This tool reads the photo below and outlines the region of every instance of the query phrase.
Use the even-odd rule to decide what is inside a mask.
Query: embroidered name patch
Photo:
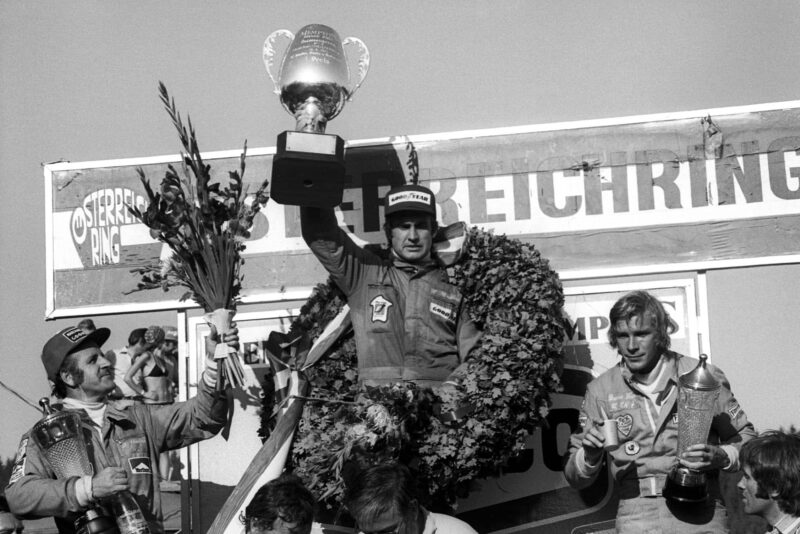
[[[455,309],[449,306],[438,303],[432,302],[431,301],[429,309],[431,313],[451,322],[454,322],[456,317]]]
[[[388,320],[388,315],[389,309],[393,304],[382,295],[378,295],[369,303],[372,310],[371,318],[372,322],[382,322],[386,323]]]
[[[20,443],[17,454],[15,463],[11,473],[8,485],[10,486],[23,477],[25,472],[27,443],[29,438],[25,436]]]
[[[152,468],[151,459],[148,457],[134,457],[128,459],[128,461],[131,473],[135,475],[138,474],[152,474]]]

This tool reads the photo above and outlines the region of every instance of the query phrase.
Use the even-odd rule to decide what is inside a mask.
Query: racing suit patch
[[[640,450],[640,446],[636,441],[631,441],[625,443],[624,449],[626,454],[630,456],[636,455]]]
[[[584,412],[580,412],[578,421],[581,428],[585,429],[588,422],[588,415]]]
[[[17,454],[14,466],[13,466],[8,485],[10,486],[23,477],[25,472],[26,456],[28,437],[24,437],[20,443]]]
[[[386,323],[388,320],[388,316],[389,308],[394,304],[381,295],[377,295],[370,303],[370,307],[372,308],[372,313],[371,318],[372,322],[381,322]]]
[[[734,400],[731,406],[727,410],[733,421],[737,418],[741,411],[741,407],[738,402]]]
[[[633,417],[629,414],[623,414],[616,417],[618,431],[627,437],[630,433],[632,428],[633,422]]]
[[[435,302],[431,302],[429,308],[431,313],[440,317],[444,319],[449,322],[455,322],[456,318],[456,312],[455,308],[445,304]]]
[[[128,461],[131,473],[135,475],[139,474],[143,474],[152,475],[152,470],[151,459],[148,457],[133,457],[128,459]]]

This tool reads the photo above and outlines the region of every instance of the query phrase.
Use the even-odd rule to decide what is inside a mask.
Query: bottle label
[[[117,517],[117,523],[121,534],[150,534],[150,531],[144,516],[140,510],[130,510],[125,512]]]

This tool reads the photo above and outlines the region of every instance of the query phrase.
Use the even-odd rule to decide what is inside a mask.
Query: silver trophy
[[[49,399],[45,397],[39,401],[44,417],[32,428],[31,437],[43,452],[58,479],[65,479],[93,475],[93,467],[90,461],[80,417],[77,413],[70,411],[55,412],[50,405]],[[117,522],[108,513],[103,506],[96,504],[75,520],[75,528],[77,533],[118,533]]]
[[[694,370],[679,377],[679,381],[677,413],[678,417],[678,454],[679,458],[691,445],[707,443],[714,413],[714,408],[720,392],[721,385],[707,368],[707,355],[701,354],[699,363]],[[691,503],[704,502],[708,497],[706,473],[677,464],[669,473],[662,493],[665,498],[678,502]]]
[[[55,472],[57,478],[64,479],[93,475],[93,468],[90,461],[79,415],[75,412],[65,411],[57,412],[52,409],[47,398],[43,398],[38,402],[42,408],[44,416],[33,428],[31,438],[37,443]]]
[[[344,142],[339,136],[324,134],[328,121],[336,117],[362,84],[369,68],[369,50],[359,38],[349,37],[343,41],[332,28],[319,24],[310,24],[300,29],[296,35],[287,30],[277,30],[268,36],[263,46],[263,58],[266,69],[283,106],[296,120],[296,130],[281,133],[278,137],[276,154],[273,160],[271,198],[279,203],[305,206],[332,207],[341,203],[345,175],[344,156]],[[349,55],[345,50],[358,50]]]

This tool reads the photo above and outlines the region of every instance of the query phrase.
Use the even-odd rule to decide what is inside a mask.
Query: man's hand
[[[235,323],[232,323],[232,328],[230,332],[220,336],[214,326],[210,324],[210,332],[207,338],[206,347],[206,354],[207,358],[212,359],[214,358],[215,350],[218,343],[225,342],[236,350],[239,348],[239,343],[238,328]]]
[[[601,461],[604,452],[605,440],[601,427],[603,423],[600,421],[595,421],[591,428],[585,433],[581,444],[584,451],[584,458],[587,464],[592,465],[596,465]]]
[[[727,453],[721,448],[712,444],[696,444],[689,447],[678,460],[680,464],[691,469],[702,471],[719,469],[723,469],[729,465],[730,459]]]
[[[92,478],[92,497],[95,499],[101,499],[115,494],[121,491],[128,489],[128,479],[126,469],[119,467],[106,467]]]

